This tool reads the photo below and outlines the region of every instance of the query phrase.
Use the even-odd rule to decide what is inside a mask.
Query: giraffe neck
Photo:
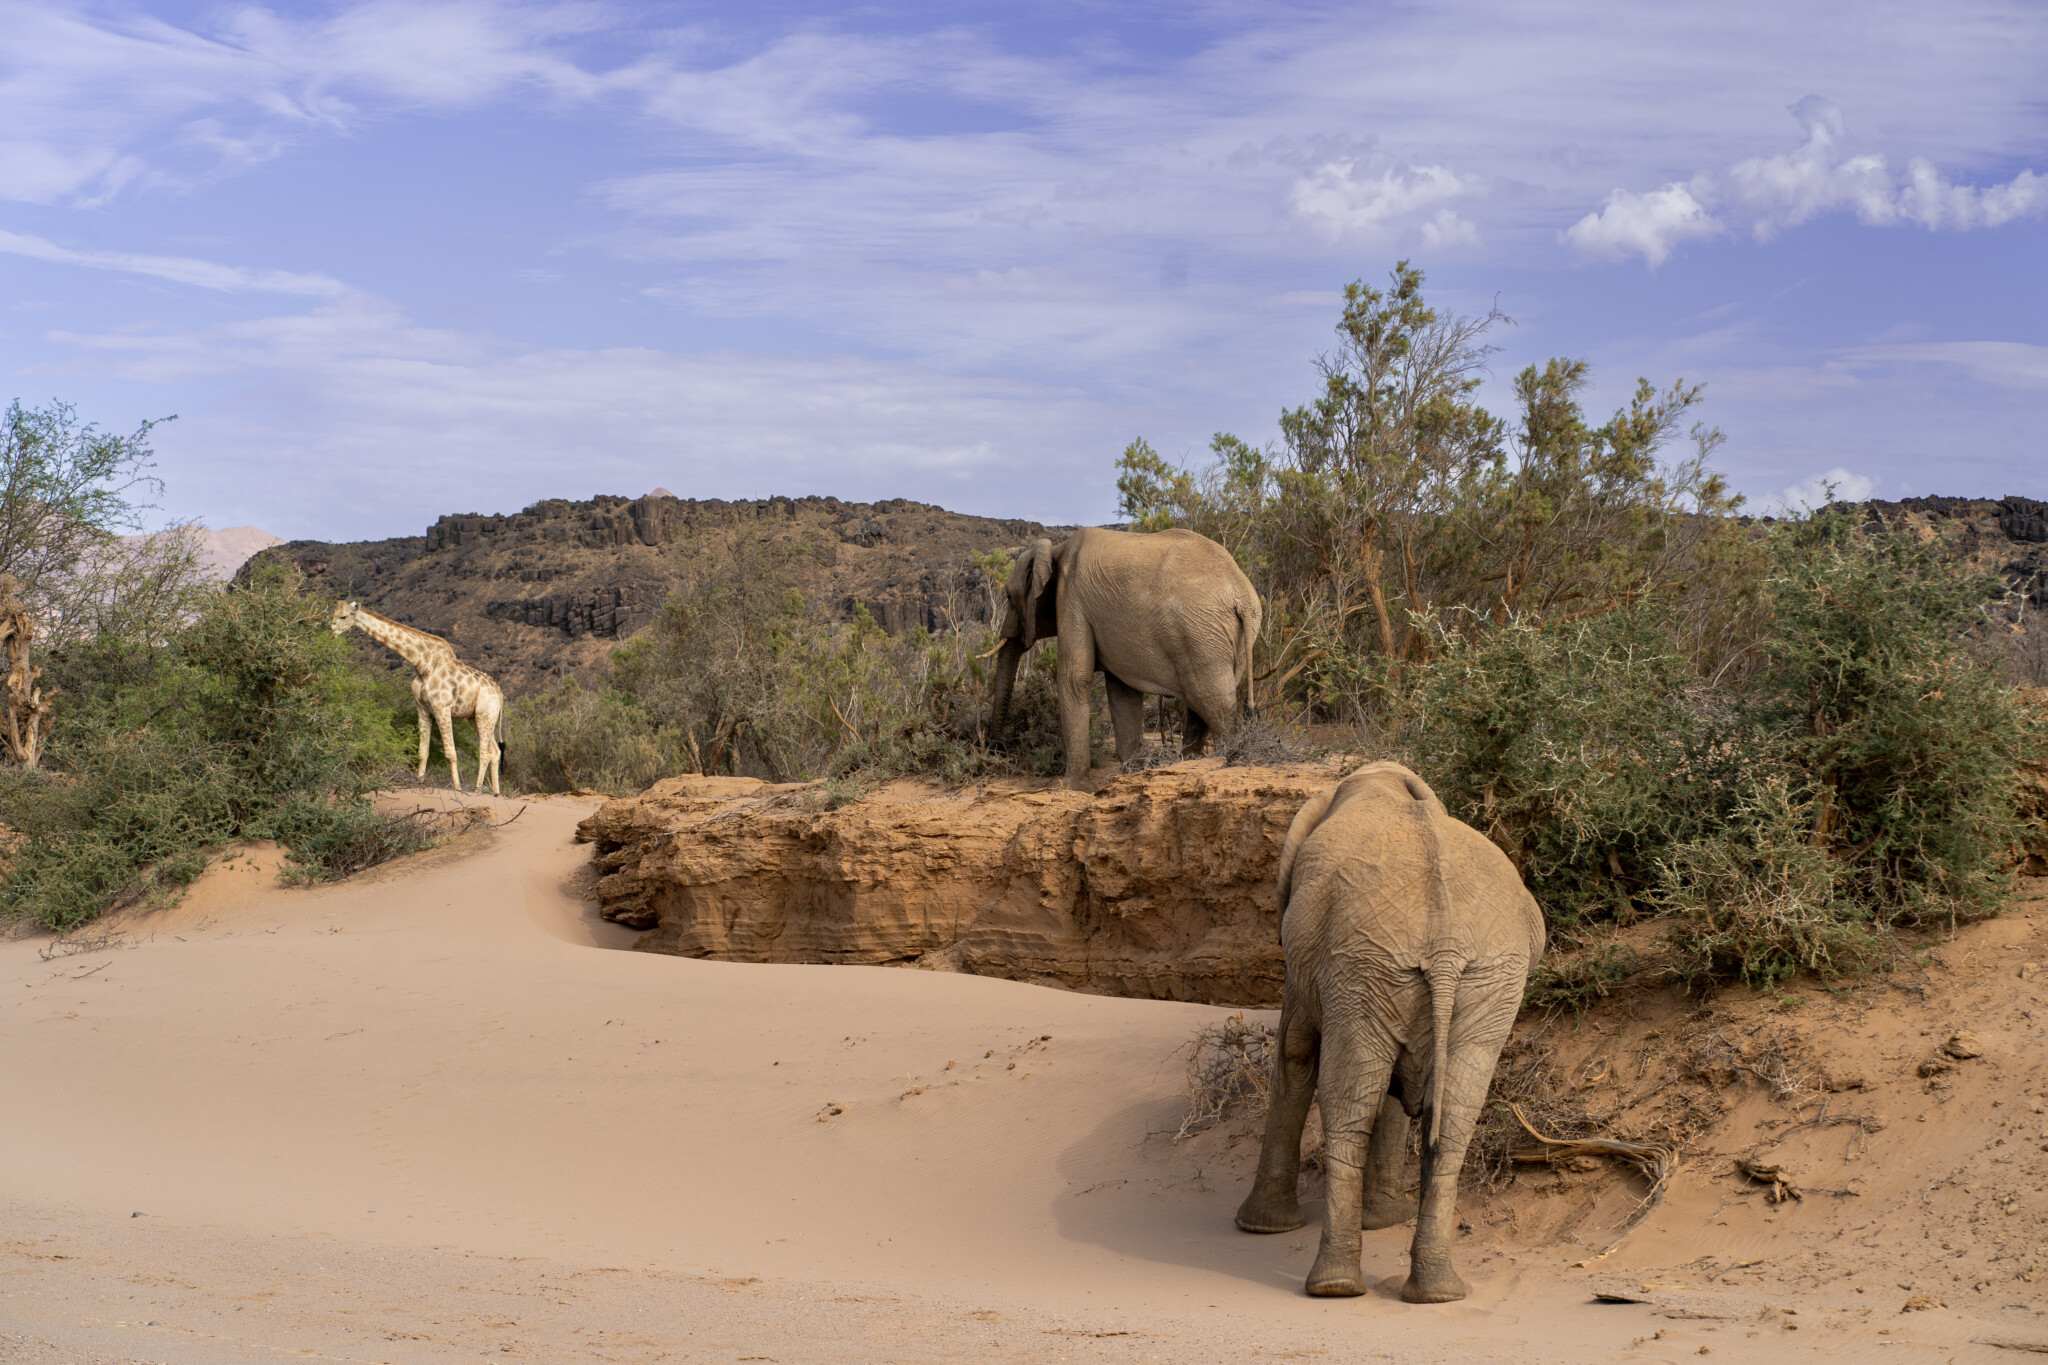
[[[419,674],[424,675],[432,663],[452,656],[452,648],[439,638],[364,611],[358,611],[355,620],[359,627],[373,639],[396,652]]]

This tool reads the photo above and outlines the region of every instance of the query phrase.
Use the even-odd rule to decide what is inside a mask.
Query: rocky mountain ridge
[[[304,570],[315,590],[358,599],[375,611],[449,639],[464,658],[491,673],[513,694],[530,691],[566,674],[587,672],[618,643],[654,620],[668,596],[736,563],[758,564],[838,619],[850,618],[859,605],[892,634],[921,625],[934,631],[985,622],[992,614],[990,583],[975,558],[1059,530],[1030,521],[976,517],[905,499],[853,504],[834,497],[775,497],[751,501],[680,499],[659,490],[645,497],[602,496],[584,501],[548,499],[507,515],[442,515],[420,536],[339,544],[297,540],[267,550],[251,562],[282,561]],[[373,648],[371,657],[397,668],[396,658]]]
[[[251,564],[276,559],[299,566],[319,590],[358,598],[373,609],[451,640],[466,659],[491,672],[515,695],[592,668],[618,643],[654,620],[665,600],[740,556],[753,556],[835,618],[849,619],[858,604],[892,634],[921,625],[934,631],[986,622],[994,612],[994,593],[976,557],[1067,529],[1030,521],[973,516],[906,499],[856,504],[831,497],[774,497],[749,501],[682,499],[658,490],[641,498],[546,499],[513,514],[443,514],[419,536],[339,544],[297,540],[262,551]],[[1988,499],[1931,496],[1854,504],[1867,524],[1937,542],[2028,599],[2027,614],[2048,596],[2048,502],[2016,496]],[[390,668],[401,666],[388,652],[366,646],[369,655]]]

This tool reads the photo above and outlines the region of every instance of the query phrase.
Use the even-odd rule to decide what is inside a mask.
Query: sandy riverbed
[[[590,802],[495,802],[510,824],[337,887],[283,889],[264,853],[211,869],[178,908],[126,919],[100,944],[19,937],[0,948],[0,1360],[218,1362],[315,1360],[770,1361],[1399,1359],[1405,1361],[2024,1359],[1973,1338],[2048,1339],[2031,1281],[1908,1315],[1879,1269],[1822,1288],[1752,1274],[1723,1317],[1683,1317],[1590,1299],[1595,1269],[1646,1276],[1709,1257],[1772,1256],[1780,1215],[1693,1180],[1602,1267],[1586,1268],[1587,1244],[1516,1240],[1481,1223],[1461,1265],[1474,1295],[1456,1306],[1412,1307],[1398,1302],[1407,1232],[1368,1234],[1366,1267],[1382,1288],[1359,1301],[1310,1301],[1300,1293],[1316,1232],[1251,1238],[1230,1224],[1249,1173],[1249,1144],[1216,1136],[1176,1147],[1185,1042],[1214,1008],[1102,998],[977,977],[879,968],[718,964],[627,952],[633,934],[597,920],[575,889],[588,853],[570,837]],[[1801,1239],[1845,1236],[1855,1212],[1808,1201]],[[1879,1160],[1859,1212],[1923,1182]],[[1998,1082],[2014,1096],[2040,1091],[2039,1047]],[[1978,1130],[1940,1127],[1936,1147],[1980,1142]]]

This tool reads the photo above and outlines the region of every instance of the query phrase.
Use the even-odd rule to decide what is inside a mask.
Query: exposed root
[[[1677,1152],[1668,1145],[1589,1137],[1562,1139],[1547,1137],[1531,1124],[1518,1103],[1509,1107],[1524,1130],[1542,1146],[1517,1150],[1512,1155],[1517,1162],[1554,1162],[1582,1156],[1614,1156],[1634,1166],[1648,1183],[1649,1189],[1620,1230],[1609,1251],[1661,1203],[1677,1167]]]

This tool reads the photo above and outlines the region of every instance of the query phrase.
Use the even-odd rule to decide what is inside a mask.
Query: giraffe
[[[400,655],[413,669],[412,691],[416,701],[419,730],[419,762],[416,776],[424,777],[430,748],[429,721],[437,727],[456,790],[462,790],[455,748],[453,720],[471,717],[478,733],[479,764],[475,786],[480,791],[487,770],[494,795],[500,795],[499,776],[501,752],[495,735],[505,705],[502,691],[488,675],[459,661],[449,642],[365,609],[353,600],[337,603],[329,623],[337,636],[354,627]]]

